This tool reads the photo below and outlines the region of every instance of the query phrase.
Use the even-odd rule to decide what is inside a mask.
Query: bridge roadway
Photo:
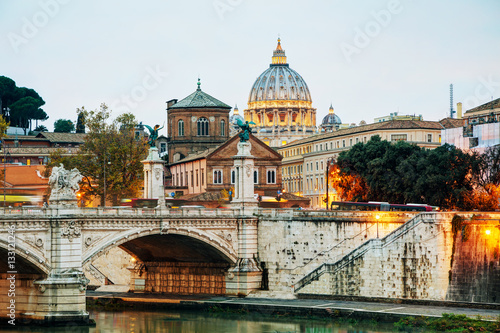
[[[228,295],[243,295],[260,286],[261,272],[254,259],[257,254],[257,216],[243,216],[239,209],[135,209],[125,208],[45,209],[31,208],[27,209],[7,208],[0,212],[0,272],[1,276],[0,291],[3,295],[13,295],[0,300],[0,317],[10,317],[18,319],[33,320],[47,323],[59,321],[88,321],[88,314],[85,309],[85,292],[88,281],[82,271],[83,264],[117,246],[131,244],[130,252],[137,251],[139,260],[160,250],[150,248],[142,253],[138,247],[152,245],[140,240],[150,240],[158,248],[165,242],[161,237],[171,237],[184,252],[184,256],[190,258],[197,256],[208,265],[226,265],[227,269],[224,273],[225,290]],[[157,252],[171,259],[172,252]],[[283,211],[282,214],[290,214],[290,211]]]

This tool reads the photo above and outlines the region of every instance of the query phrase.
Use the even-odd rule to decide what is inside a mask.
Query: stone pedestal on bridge
[[[242,215],[252,215],[258,208],[258,202],[254,195],[254,158],[251,154],[251,144],[248,142],[239,142],[237,146],[238,150],[237,155],[233,156],[235,177],[234,197],[231,203],[232,207],[241,209]]]
[[[157,147],[150,147],[147,159],[142,161],[143,165],[144,175],[144,189],[143,198],[156,199],[160,198],[160,196],[165,197],[159,192],[163,191],[164,171],[163,172],[164,161],[160,159]]]
[[[243,218],[238,221],[239,226],[238,231],[238,252],[239,254],[237,262],[235,266],[230,268],[229,269],[226,275],[226,294],[236,296],[246,296],[252,291],[259,289],[261,288],[262,272],[256,260],[258,243],[258,219],[254,218]]]
[[[234,197],[232,201],[232,207],[239,209],[243,218],[239,220],[238,237],[238,259],[236,265],[228,270],[226,277],[226,295],[246,296],[252,291],[260,288],[262,276],[262,272],[256,260],[258,236],[257,231],[258,220],[252,217],[258,210],[258,202],[254,195],[254,158],[251,154],[251,143],[247,141],[245,142],[239,142],[237,146],[238,150],[237,155],[233,156],[235,172],[235,180]]]

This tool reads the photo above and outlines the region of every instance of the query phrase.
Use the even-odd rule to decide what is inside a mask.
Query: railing
[[[10,208],[4,208],[0,209],[1,214],[0,218],[11,218],[14,216],[23,216],[27,217],[34,216],[62,216],[66,215],[93,216],[159,216],[182,217],[238,217],[242,215],[240,209],[219,209],[197,208],[185,208],[171,209],[167,208],[163,209],[149,208],[112,207],[86,208],[39,208],[14,207]]]

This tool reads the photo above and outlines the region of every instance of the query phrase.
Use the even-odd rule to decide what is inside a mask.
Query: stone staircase
[[[368,252],[376,249],[380,249],[389,245],[413,229],[418,225],[422,223],[437,223],[438,215],[434,213],[420,213],[385,237],[380,239],[371,239],[361,245],[334,263],[324,263],[305,276],[294,285],[294,292],[297,293],[305,287],[316,281],[318,281],[321,276],[327,273],[330,274],[335,274],[356,260],[364,256]],[[442,219],[442,214],[440,216]]]

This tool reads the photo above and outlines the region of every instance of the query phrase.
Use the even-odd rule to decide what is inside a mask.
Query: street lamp
[[[103,207],[106,207],[106,165],[107,163],[109,165],[112,163],[109,161],[108,160],[106,164],[106,154],[105,156],[104,154],[104,183],[103,196],[104,198],[103,203]]]
[[[326,210],[328,210],[329,206],[329,177],[330,165],[331,167],[334,163],[334,159],[335,158],[331,157],[327,159],[326,166],[326,196],[324,200],[324,201],[326,205]]]
[[[380,216],[377,214],[375,218],[376,218],[377,228],[377,240],[379,237],[379,222]]]

